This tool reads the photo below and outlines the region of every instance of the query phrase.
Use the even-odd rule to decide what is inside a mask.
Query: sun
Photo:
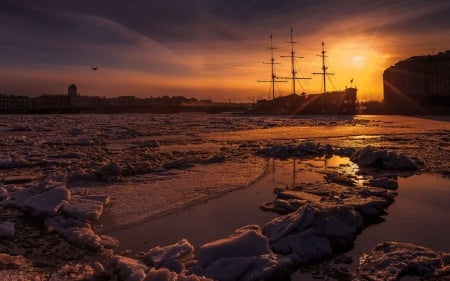
[[[364,66],[366,60],[365,56],[361,55],[356,55],[352,57],[352,63],[356,66],[360,67]]]

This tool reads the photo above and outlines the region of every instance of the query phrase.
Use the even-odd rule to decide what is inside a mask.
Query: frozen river
[[[62,182],[75,194],[109,195],[112,203],[104,208],[102,217],[92,225],[96,231],[118,238],[121,244],[117,250],[145,251],[154,246],[171,244],[185,237],[196,247],[213,240],[228,236],[237,228],[250,224],[263,225],[278,215],[273,212],[263,212],[259,208],[263,203],[274,199],[273,188],[316,183],[326,184],[324,177],[330,172],[346,173],[362,182],[367,175],[352,163],[326,163],[326,159],[320,157],[275,159],[260,154],[262,150],[308,142],[332,147],[336,150],[356,150],[366,147],[389,150],[404,154],[420,163],[420,170],[412,174],[398,174],[398,195],[383,217],[385,221],[367,228],[358,237],[349,255],[355,258],[368,251],[379,241],[391,240],[415,243],[437,250],[448,251],[449,228],[445,216],[450,211],[447,203],[450,198],[450,117],[358,116],[248,116],[225,114],[177,114],[173,115],[122,114],[118,115],[0,115],[0,180],[6,185],[24,186],[46,182]]]

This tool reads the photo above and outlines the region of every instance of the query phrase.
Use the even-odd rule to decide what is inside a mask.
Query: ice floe
[[[218,240],[202,245],[199,251],[199,266],[206,267],[212,264],[220,258],[248,257],[262,255],[270,253],[267,237],[263,236],[258,226],[253,228],[238,229],[236,233],[227,238]]]
[[[316,204],[312,204],[301,207],[296,211],[287,215],[277,218],[268,223],[263,229],[263,233],[268,236],[271,247],[274,251],[286,255],[290,255],[293,259],[302,263],[307,263],[317,259],[330,256],[334,250],[339,251],[352,245],[353,239],[362,228],[363,224],[363,217],[351,207],[347,206],[329,206]],[[298,243],[298,241],[308,242],[317,246],[312,248],[308,243],[304,243],[304,250]]]
[[[377,187],[379,187],[387,189],[395,190],[398,188],[398,184],[397,180],[387,177],[381,177],[377,178],[374,178],[369,181],[370,186]]]
[[[262,203],[261,209],[268,211],[274,211],[282,214],[292,212],[308,203],[323,204],[323,203],[349,206],[353,207],[363,215],[371,216],[384,214],[384,210],[393,202],[396,195],[395,190],[398,186],[397,180],[395,176],[389,177],[372,178],[371,176],[366,176],[364,181],[357,183],[355,175],[335,171],[332,173],[326,172],[324,176],[324,180],[319,182],[295,185],[282,188],[278,187],[273,190],[276,195],[275,201],[269,202]]]
[[[141,281],[145,278],[148,267],[144,264],[138,260],[122,256],[115,256],[115,267],[119,271],[119,275],[122,280],[133,281]]]
[[[418,170],[418,166],[416,162],[411,159],[407,156],[399,153],[395,151],[390,151],[383,149],[378,149],[368,146],[357,151],[351,158],[354,162],[364,167],[372,167],[388,169],[411,170]]]
[[[24,158],[25,157],[21,155],[16,153],[11,153],[4,155],[0,155],[0,169],[5,169],[22,168],[32,166],[32,163]]]
[[[177,273],[166,268],[155,268],[148,266],[140,260],[118,255],[113,258],[113,267],[120,277],[120,280],[131,281],[170,281],[174,280],[187,281],[213,281],[213,279],[202,277],[195,274],[191,274],[187,275],[184,273]]]
[[[7,206],[11,206],[23,210],[27,213],[44,221],[45,227],[51,231],[55,231],[69,241],[81,247],[86,247],[94,249],[111,248],[117,247],[118,241],[112,237],[106,236],[99,236],[93,230],[89,221],[96,220],[101,216],[104,204],[109,203],[109,196],[103,195],[72,196],[70,191],[64,184],[45,184],[36,186],[20,187],[9,185],[2,188],[3,198],[2,203]],[[9,237],[14,235],[14,224],[11,222],[5,222],[0,225],[2,236]]]
[[[302,142],[304,143],[296,144],[280,145],[276,145],[266,148],[260,149],[259,153],[267,157],[274,157],[281,158],[294,157],[315,156],[327,154],[333,154],[333,149],[330,145],[322,146],[317,143],[317,144],[310,142]]]
[[[31,262],[29,260],[22,256],[13,256],[8,254],[2,253],[0,253],[0,269],[11,268],[18,268],[26,266],[31,265]]]
[[[429,278],[433,280],[448,280],[450,277],[450,253],[437,252],[422,246],[407,243],[391,242],[384,242],[379,244],[367,254],[363,255],[360,259],[359,276],[366,280],[377,281],[393,281],[400,280],[402,276],[413,275]]]
[[[336,172],[326,172],[323,184],[299,185],[278,190],[275,201],[263,204],[267,208],[287,215],[267,224],[263,231],[251,226],[245,227],[228,237],[207,243],[199,248],[198,261],[189,242],[182,240],[173,245],[154,248],[147,261],[121,261],[119,268],[113,269],[110,277],[114,280],[116,272],[125,272],[126,268],[143,265],[143,274],[137,276],[146,280],[207,280],[189,271],[212,278],[227,280],[260,280],[293,263],[300,264],[332,256],[340,249],[349,245],[361,227],[360,220],[372,216],[379,216],[394,199],[398,184],[394,175],[386,175],[387,171],[403,170],[416,172],[419,168],[447,175],[450,168],[448,161],[450,151],[445,147],[449,131],[448,124],[422,120],[434,126],[419,126],[416,118],[396,117],[383,118],[371,117],[278,117],[218,115],[123,115],[71,115],[1,116],[3,134],[0,138],[0,145],[4,149],[0,155],[0,199],[2,207],[27,210],[26,219],[31,214],[38,215],[56,238],[54,231],[80,249],[73,254],[79,257],[85,248],[100,249],[113,248],[118,242],[113,238],[96,234],[90,222],[100,220],[99,224],[110,223],[113,227],[135,222],[198,202],[247,185],[263,174],[267,157],[308,159],[336,155],[350,157],[361,168],[379,168],[380,174],[364,180]],[[93,272],[103,272],[93,264],[72,263],[45,276],[45,280],[58,280],[70,275],[74,278],[95,278]],[[15,240],[18,232],[26,232],[17,215],[9,217],[5,215],[0,223],[6,233],[12,233],[12,222],[16,233],[11,239]],[[97,194],[84,194],[72,192],[72,187],[85,185]],[[11,280],[24,278],[27,268],[9,272]],[[107,211],[107,220],[102,221],[103,208],[112,199],[114,203]],[[58,186],[41,183],[43,179],[63,182]],[[10,240],[3,239],[1,243],[7,244]]]
[[[251,225],[236,230],[235,233],[226,238],[221,239],[207,243],[201,246],[199,251],[198,264],[188,270],[198,275],[202,275],[217,280],[263,280],[271,276],[280,270],[292,264],[292,260],[288,257],[274,254],[269,247],[269,242],[267,237],[263,235],[259,226]]]
[[[12,238],[15,234],[15,225],[14,223],[10,221],[5,221],[7,222],[0,223],[0,239],[5,239]]]
[[[72,196],[69,203],[63,207],[62,211],[65,215],[82,220],[94,220],[99,219],[101,215],[103,210],[104,203],[100,201],[88,199],[80,196]]]
[[[158,246],[151,249],[145,253],[145,258],[148,264],[156,267],[160,267],[169,264],[174,264],[174,261],[188,260],[193,260],[194,248],[186,239],[183,239],[174,244],[163,247]],[[177,270],[173,270],[179,273],[185,268],[180,268]]]
[[[66,264],[60,268],[54,273],[51,274],[48,280],[50,281],[69,280],[100,280],[105,278],[109,275],[104,274],[104,268],[102,264],[98,262],[94,262],[93,264],[82,264],[78,263],[72,264]]]
[[[34,215],[32,216],[41,217],[52,216],[57,214],[63,206],[67,205],[70,198],[70,191],[63,186],[58,186],[48,190],[36,195],[29,198],[22,203],[22,207],[30,211]]]
[[[63,237],[69,241],[81,247],[87,247],[95,249],[99,249],[102,245],[102,241],[100,236],[96,235],[92,229],[90,223],[81,221],[74,219],[68,218],[61,216],[55,216],[53,217],[47,217],[44,224],[51,231],[56,231]]]

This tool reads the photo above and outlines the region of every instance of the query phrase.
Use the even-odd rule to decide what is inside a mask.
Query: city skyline
[[[338,90],[350,85],[351,78],[359,90],[358,95],[361,100],[379,100],[383,99],[382,74],[385,69],[400,60],[416,55],[426,55],[446,50],[450,44],[450,24],[446,17],[450,11],[450,4],[439,1],[345,1],[264,1],[260,0],[246,1],[202,0],[186,2],[174,1],[135,1],[133,5],[126,5],[119,1],[80,1],[67,3],[53,0],[36,2],[27,0],[14,1],[0,0],[1,45],[0,92],[21,95],[31,95],[63,93],[69,84],[76,83],[82,95],[114,96],[129,95],[140,97],[176,95],[217,100],[248,101],[248,97],[267,98],[269,92],[268,85],[255,81],[270,78],[270,69],[262,63],[270,61],[269,36],[273,34],[275,50],[276,72],[278,76],[287,76],[290,72],[290,60],[282,57],[290,54],[289,30],[293,27],[296,55],[304,57],[296,61],[299,76],[312,77],[311,81],[303,81],[297,92],[317,93],[321,91],[320,77],[313,77],[312,72],[321,71],[320,57],[321,41],[325,42],[330,70],[336,76],[329,86]],[[290,94],[289,82],[279,88],[283,95]]]

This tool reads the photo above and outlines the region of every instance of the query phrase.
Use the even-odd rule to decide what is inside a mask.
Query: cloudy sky
[[[245,101],[256,98],[268,98],[270,91],[270,83],[258,83],[257,80],[270,80],[270,65],[262,63],[270,61],[270,34],[273,34],[274,55],[277,76],[289,76],[290,59],[281,57],[290,54],[290,30],[292,26],[296,53],[296,68],[300,76],[313,78],[297,85],[297,92],[313,93],[322,91],[320,77],[311,73],[321,71],[321,41],[325,42],[329,70],[334,73],[326,89],[338,90],[350,85],[350,79],[358,87],[360,99],[382,99],[382,71],[397,61],[415,55],[431,54],[450,49],[450,2],[438,0],[376,0],[175,0],[82,0],[72,1],[50,0],[0,0],[0,93],[35,96],[46,93],[65,93],[69,84],[76,83],[82,95],[112,96],[131,95],[142,97],[183,95],[188,97],[209,98],[218,101]],[[290,83],[277,83],[277,96],[292,93]],[[97,66],[99,70],[93,71],[90,66]]]

